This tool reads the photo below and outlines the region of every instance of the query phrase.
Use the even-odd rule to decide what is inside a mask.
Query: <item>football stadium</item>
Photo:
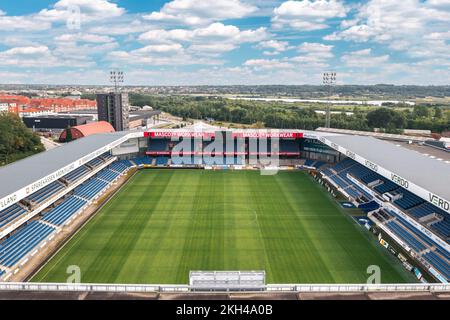
[[[366,136],[302,130],[228,129],[206,125],[194,126],[190,128],[119,132],[92,135],[0,168],[0,286],[2,290],[66,290],[144,292],[253,291],[261,292],[308,291],[416,291],[449,290],[450,270],[450,168],[448,164],[390,142]]]

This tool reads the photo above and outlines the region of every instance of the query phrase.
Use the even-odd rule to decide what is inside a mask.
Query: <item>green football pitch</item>
[[[187,284],[190,270],[266,270],[267,283],[365,283],[368,277],[367,268],[371,265],[380,266],[382,283],[411,282],[409,276],[388,253],[375,243],[375,239],[353,221],[323,189],[305,173],[296,171],[283,172],[270,176],[261,175],[258,171],[162,170],[141,170],[124,185],[120,191],[33,277],[32,281],[53,282],[65,282],[68,276],[67,267],[74,265],[79,266],[81,273],[81,281],[85,283],[137,283],[160,284]]]

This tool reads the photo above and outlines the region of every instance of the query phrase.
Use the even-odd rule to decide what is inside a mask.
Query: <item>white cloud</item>
[[[353,20],[341,23],[344,30],[325,37],[326,40],[344,40],[365,42],[370,40],[382,43],[390,43],[400,40],[405,40],[416,41],[421,39],[433,29],[436,28],[447,31],[450,18],[450,11],[446,10],[440,10],[436,7],[432,6],[430,2],[424,2],[417,0],[404,0],[400,1],[380,0],[371,0],[359,9]]]
[[[411,68],[411,61],[415,61],[416,67],[421,63],[422,68],[416,69],[428,74],[433,73],[432,69],[425,71],[423,66],[427,65],[431,68],[432,64],[450,58],[450,46],[447,41],[450,40],[450,34],[448,30],[450,18],[450,10],[449,1],[435,0],[436,1],[404,0],[396,2],[386,0],[371,0],[359,8],[354,18],[346,22],[341,23],[341,29],[323,38],[327,40],[343,40],[357,42],[369,42],[376,43],[378,47],[386,46],[388,50],[402,52],[406,61],[411,60],[409,65]],[[361,67],[369,67],[372,62],[374,67],[386,62],[389,56],[385,55],[376,57],[356,58],[351,55],[345,55],[341,58],[349,66],[358,67],[359,62]]]
[[[351,52],[347,54],[342,55],[341,59],[344,64],[349,67],[364,68],[376,68],[381,66],[385,64],[389,61],[389,55],[384,55],[376,56],[372,55],[371,48]]]
[[[161,43],[165,43],[175,41],[189,41],[192,37],[193,32],[191,30],[181,29],[163,30],[165,29],[159,29],[155,30],[151,30],[144,33],[139,36],[138,39],[143,42]]]
[[[198,54],[204,54],[208,55],[210,53],[222,53],[226,52],[231,51],[237,48],[237,45],[230,43],[206,43],[202,44],[194,44],[190,46],[189,46],[188,50],[189,50]]]
[[[313,0],[291,1],[291,0],[283,3],[278,7],[274,9],[272,20],[273,28],[280,29],[284,27],[289,27],[301,31],[308,31],[328,28],[327,21],[328,19],[345,17],[348,10],[345,7],[343,3],[337,0]]]
[[[144,16],[144,18],[153,21],[163,22],[195,26],[208,24],[215,21],[219,21],[229,19],[233,19],[242,18],[249,15],[258,9],[254,6],[243,3],[239,0],[216,0],[212,1],[198,0],[174,0],[165,4],[160,11]]]
[[[277,59],[250,59],[245,62],[244,65],[245,66],[251,67],[257,70],[274,69],[288,69],[293,67],[294,66],[290,63],[286,61],[282,61]]]
[[[16,47],[2,52],[2,56],[6,56],[25,55],[33,55],[46,54],[50,52],[48,47],[44,46],[35,46],[33,47]]]
[[[305,42],[298,46],[298,51],[302,53],[307,53],[305,54],[313,55],[319,58],[331,58],[334,56],[332,52],[333,46],[331,45],[325,45],[321,43],[315,43]]]
[[[326,45],[319,43],[315,43],[305,42],[298,46],[297,51],[301,54],[290,58],[290,61],[299,64],[301,68],[314,69],[323,69],[328,67],[328,60],[334,57],[334,55],[332,51],[333,47],[332,45]]]
[[[106,36],[93,34],[85,33],[80,33],[76,34],[65,34],[55,37],[55,41],[62,42],[78,42],[97,43],[104,43],[113,42],[114,40],[113,38]]]
[[[302,70],[307,69],[311,71],[315,69],[322,69],[328,67],[328,60],[334,57],[332,52],[333,46],[319,43],[314,43],[304,42],[296,48],[301,55],[290,57],[286,57],[278,59],[253,59],[247,60],[243,66],[252,67],[259,70],[275,69]]]
[[[447,32],[434,32],[430,34],[425,35],[425,37],[423,38],[430,40],[450,40],[450,31],[445,31]]]
[[[221,60],[204,57],[193,56],[191,52],[189,52],[181,45],[177,43],[172,43],[170,44],[153,44],[134,50],[128,52],[126,51],[112,51],[106,55],[106,60],[110,61],[114,64],[118,64],[122,66],[125,64],[130,65],[175,66],[200,65],[205,65],[224,64]]]
[[[256,46],[256,48],[263,49],[268,49],[262,53],[268,55],[277,55],[288,50],[292,48],[287,41],[280,41],[272,39],[271,40],[263,41]]]
[[[371,37],[375,35],[374,31],[370,27],[366,25],[354,25],[349,28],[340,32],[335,32],[331,34],[324,37],[324,41],[325,40],[331,41],[344,39],[348,41],[364,42],[368,41]]]
[[[197,42],[201,42],[226,41],[235,43],[254,42],[261,41],[268,37],[268,35],[264,26],[254,30],[246,30],[242,31],[237,27],[233,25],[225,25],[219,22],[204,27],[191,30],[183,29],[161,30],[151,30],[139,36],[139,40],[145,42],[152,42],[161,43],[175,41],[184,42],[188,41]]]
[[[60,0],[53,5],[51,9],[44,9],[37,13],[23,16],[9,16],[4,12],[0,10],[0,31],[19,31],[23,30],[30,31],[40,31],[47,30],[52,28],[53,23],[80,20],[81,25],[90,22],[118,17],[124,14],[125,10],[116,4],[106,0]]]
[[[160,53],[174,53],[181,52],[183,51],[183,47],[179,44],[159,44],[157,45],[149,45],[139,49],[133,51],[137,54]]]
[[[188,47],[190,52],[198,54],[206,54],[227,52],[236,49],[241,43],[252,43],[261,41],[265,39],[269,36],[265,28],[261,27],[254,30],[241,30],[237,27],[232,25],[227,25],[217,22],[204,27],[193,29],[151,30],[139,36],[139,40],[144,43],[169,44],[180,43]]]
[[[38,15],[41,20],[54,22],[59,21],[67,21],[68,19],[77,18],[78,10],[80,14],[79,17],[82,23],[118,17],[125,13],[125,9],[119,7],[118,5],[107,0],[60,0],[54,4],[52,9],[45,9],[40,11]]]
[[[46,46],[40,45],[42,46],[18,47],[13,48],[0,52],[0,65],[4,65],[9,67],[30,68],[49,68],[66,66],[67,67],[88,67],[93,65],[93,62],[80,59],[60,59]]]
[[[88,32],[98,34],[116,36],[133,34],[137,33],[141,33],[153,28],[151,25],[144,23],[138,19],[134,19],[126,21],[124,18],[125,21],[118,21],[116,20],[112,21],[108,21],[108,23],[104,23],[100,25],[94,26],[89,26]]]
[[[0,31],[16,31],[20,30],[35,31],[39,31],[46,30],[51,28],[51,23],[47,22],[41,21],[34,15],[30,15],[25,18],[21,16],[7,16],[5,12],[0,11]]]

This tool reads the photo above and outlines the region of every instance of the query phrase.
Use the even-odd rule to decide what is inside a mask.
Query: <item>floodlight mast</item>
[[[328,90],[329,95],[329,99],[330,97],[331,99],[332,87],[336,82],[337,77],[337,73],[333,71],[329,72],[324,72],[323,75],[323,85],[328,86],[329,92]],[[326,115],[326,121],[325,126],[326,128],[330,128],[331,124],[331,115],[330,104],[330,100],[328,104],[327,102]]]
[[[124,72],[122,71],[114,70],[110,72],[110,81],[114,86],[114,91],[115,93],[119,93],[119,91],[120,85],[124,83]]]

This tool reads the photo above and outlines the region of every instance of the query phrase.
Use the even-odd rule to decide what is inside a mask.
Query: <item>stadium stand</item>
[[[56,194],[63,189],[64,189],[64,185],[58,181],[56,181],[34,193],[25,199],[29,199],[32,203],[37,204],[41,203],[48,199],[52,196]]]
[[[358,207],[359,208],[367,213],[368,212],[370,212],[379,209],[380,206],[379,206],[377,202],[373,201],[368,201],[368,202],[360,204]]]
[[[280,152],[284,153],[288,152],[289,153],[300,153],[299,144],[296,140],[280,140]],[[270,147],[270,144],[269,145]]]
[[[350,180],[347,176],[347,173],[369,186],[372,182],[379,181],[372,189],[381,195],[385,193],[389,193],[393,195],[400,195],[400,197],[392,202],[405,212],[418,220],[431,214],[436,213],[440,218],[425,226],[432,229],[449,243],[450,231],[450,216],[444,211],[425,201],[407,190],[388,180],[353,160],[348,157],[342,161],[334,165],[320,171],[332,180],[348,194],[353,198],[358,199],[362,196],[368,200],[372,198],[369,194]],[[306,162],[311,166],[313,162],[307,160]]]
[[[102,170],[96,176],[75,189],[74,191],[74,195],[69,197],[52,209],[43,215],[43,220],[58,226],[62,225],[81,208],[88,202],[86,201],[92,199],[105,188],[108,184],[116,179],[121,173],[125,171],[131,166],[131,162],[127,160],[113,163],[110,167]]]
[[[51,210],[43,215],[43,220],[57,226],[63,225],[67,220],[81,208],[86,204],[86,201],[74,196],[70,196],[61,203]]]
[[[415,207],[425,202],[425,201],[412,193],[406,190],[401,190],[402,196],[403,197],[393,202],[396,204],[401,208],[405,210]]]
[[[438,222],[432,225],[431,227],[436,231],[448,239],[450,236],[450,223],[448,215],[440,222]]]
[[[169,158],[170,157],[161,156],[159,157],[157,157],[156,161],[156,165],[160,166],[164,166],[168,164]]]
[[[91,200],[99,193],[108,185],[108,182],[103,181],[96,178],[93,178],[88,181],[82,185],[76,188],[74,194],[78,196],[87,200]]]
[[[12,267],[31,251],[43,240],[55,230],[55,229],[38,221],[33,221],[22,228],[0,244],[0,264],[8,267]]]
[[[92,168],[95,168],[101,165],[104,162],[99,158],[95,158],[93,159],[87,163],[85,164],[88,166]]]
[[[400,238],[407,242],[416,252],[421,252],[419,251],[425,250],[426,247],[410,233],[410,232],[400,225],[395,221],[391,221],[386,223],[387,227],[388,227],[395,233],[400,236]]]
[[[96,178],[99,179],[109,182],[111,182],[116,179],[119,175],[120,173],[113,171],[109,169],[104,169],[106,170],[103,170],[96,175]]]
[[[399,188],[399,186],[393,182],[380,177],[379,178],[382,182],[383,183],[379,185],[374,187],[374,191],[375,190],[380,194],[384,194],[384,193],[393,191]]]
[[[304,161],[304,166],[311,167],[318,169],[327,164],[327,163],[320,161],[312,160],[308,159]]]
[[[440,273],[444,275],[446,279],[450,279],[450,270],[449,263],[450,265],[450,260],[445,261],[441,255],[437,254],[434,252],[429,252],[422,256],[427,260],[427,261],[437,269]]]
[[[149,143],[148,150],[149,151],[167,151],[168,149],[168,140],[166,139],[151,139]]]
[[[63,177],[66,180],[70,183],[72,183],[84,176],[86,174],[90,172],[90,170],[85,166],[81,166]]]
[[[131,162],[129,160],[126,160],[122,161],[114,162],[114,163],[110,165],[109,169],[118,173],[121,173],[128,169],[128,168],[132,166]]]
[[[145,157],[139,157],[132,160],[132,161],[136,163],[136,165],[140,166],[147,165],[152,165],[153,160],[154,159],[147,156],[143,156]]]
[[[443,210],[441,210],[430,203],[423,203],[423,204],[409,210],[409,213],[413,216],[417,218],[421,218],[428,215],[435,213],[438,213]]]
[[[356,200],[361,200],[362,202],[366,202],[372,200],[372,196],[365,191],[357,185],[352,182],[347,176],[355,168],[356,164],[352,159],[346,158],[341,162],[329,167],[319,170],[334,182],[345,191],[345,192]],[[311,164],[314,165],[314,163]]]
[[[99,156],[101,158],[105,161],[107,161],[113,158],[113,156],[109,153],[111,152],[106,152]]]
[[[15,220],[17,218],[23,214],[27,213],[27,211],[19,205],[15,204],[0,212],[0,228]]]
[[[377,219],[384,222],[387,227],[400,238],[404,241],[415,251],[424,258],[427,262],[433,266],[443,275],[448,279],[450,279],[450,271],[449,267],[450,261],[450,255],[435,242],[420,232],[413,226],[393,211],[386,212],[385,210],[379,210],[377,213]]]

